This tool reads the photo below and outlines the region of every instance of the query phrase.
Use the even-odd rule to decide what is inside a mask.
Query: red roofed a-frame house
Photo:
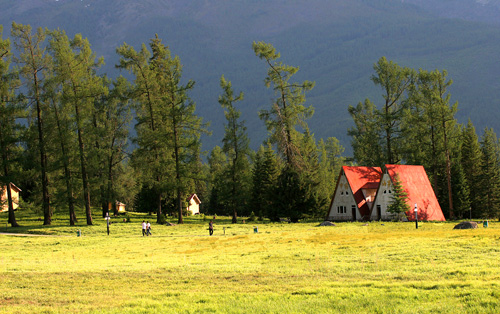
[[[376,167],[342,166],[330,207],[326,220],[334,221],[363,220],[368,220],[370,217],[372,206],[379,184],[382,174],[381,168]]]
[[[423,166],[403,165],[385,165],[384,172],[378,167],[343,166],[341,170],[327,216],[325,220],[336,221],[377,220],[393,220],[396,216],[386,210],[393,201],[394,193],[394,183],[397,176],[408,196],[408,204],[411,209],[405,216],[410,220],[414,220],[413,206],[417,203],[419,220],[425,220],[444,221],[445,219],[429,180]]]
[[[412,210],[406,212],[406,217],[410,220],[415,220],[414,209],[416,203],[418,210],[418,219],[430,221],[446,221],[442,211],[423,166],[413,165],[385,165],[385,170],[378,189],[371,214],[371,220],[388,220],[394,218],[394,214],[387,212],[388,206],[392,203],[393,199],[394,183],[396,179],[400,181],[408,198],[407,203]]]

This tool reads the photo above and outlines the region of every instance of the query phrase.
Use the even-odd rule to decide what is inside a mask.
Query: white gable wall
[[[380,185],[372,208],[370,220],[392,220],[395,215],[387,211],[388,206],[393,202],[394,190],[392,182],[389,175],[386,173],[384,173],[380,182]],[[380,211],[381,217],[378,216]]]
[[[356,212],[356,220],[361,220],[361,215],[358,208],[345,174],[342,174],[339,178],[339,180],[328,215],[327,220],[334,221],[344,221],[353,220],[353,205]]]

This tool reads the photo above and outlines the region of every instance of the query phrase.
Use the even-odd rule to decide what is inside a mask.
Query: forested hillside
[[[209,149],[221,142],[223,114],[217,102],[219,76],[224,73],[245,96],[242,114],[248,125],[252,147],[257,147],[265,137],[266,131],[257,114],[271,96],[262,83],[263,67],[255,60],[251,47],[253,41],[263,40],[273,43],[286,57],[286,61],[298,65],[301,70],[299,76],[316,82],[316,86],[311,92],[307,102],[314,105],[316,113],[310,122],[311,130],[319,137],[336,136],[350,150],[346,130],[352,123],[347,111],[347,105],[354,105],[368,97],[376,101],[381,92],[369,80],[374,64],[382,55],[407,67],[429,69],[446,69],[454,83],[450,88],[453,100],[459,101],[458,119],[464,123],[470,117],[480,131],[486,126],[500,129],[500,121],[497,107],[500,103],[500,64],[496,53],[500,50],[500,27],[493,21],[499,21],[498,1],[472,1],[467,0],[452,2],[381,0],[289,1],[169,1],[155,0],[143,1],[63,0],[57,1],[38,0],[34,1],[3,1],[0,16],[7,37],[12,22],[65,30],[69,36],[79,33],[88,38],[97,55],[104,56],[106,65],[101,69],[111,76],[116,76],[114,65],[119,61],[114,49],[125,42],[135,46],[145,43],[157,33],[177,56],[181,57],[186,77],[197,82],[191,95],[197,104],[197,113],[212,123],[213,136],[204,141],[204,148]],[[486,23],[470,22],[466,19]]]

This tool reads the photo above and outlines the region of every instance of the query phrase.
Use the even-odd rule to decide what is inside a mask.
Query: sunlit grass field
[[[141,220],[155,221],[154,217],[137,214],[131,216],[131,222],[123,223],[123,217],[113,218],[108,237],[105,221],[95,214],[93,226],[86,226],[84,216],[80,217],[78,226],[68,227],[68,218],[56,215],[52,226],[45,227],[33,216],[23,217],[19,211],[16,216],[23,227],[14,229],[6,225],[7,213],[0,214],[0,232],[30,233],[41,236],[0,235],[0,313],[500,313],[500,223],[490,222],[489,227],[472,230],[453,230],[455,223],[420,223],[417,230],[414,223],[373,222],[369,223],[338,223],[333,227],[319,227],[319,222],[288,224],[251,222],[232,225],[228,217],[216,217],[214,236],[207,235],[209,218],[195,217],[186,219],[185,224],[176,226],[152,225],[153,236],[142,237]],[[83,236],[76,236],[79,228]]]

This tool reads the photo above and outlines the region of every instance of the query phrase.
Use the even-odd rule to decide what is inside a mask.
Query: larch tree
[[[16,120],[19,116],[20,111],[16,104],[14,92],[19,83],[16,73],[12,72],[10,68],[11,49],[9,39],[4,40],[2,37],[3,28],[0,24],[0,154],[1,170],[2,174],[0,184],[0,193],[4,194],[3,188],[6,188],[8,212],[8,222],[13,227],[18,227],[19,225],[16,221],[11,190],[12,179],[11,168],[14,161],[13,155],[17,149],[16,144],[18,140],[18,126]]]
[[[96,71],[103,63],[102,59],[96,60],[96,54],[91,50],[90,43],[79,34],[78,34],[70,41],[64,32],[60,31],[55,31],[51,33],[51,40],[50,44],[54,62],[54,73],[62,87],[62,100],[73,108],[73,117],[77,135],[83,190],[83,197],[87,224],[92,225],[91,199],[90,194],[91,189],[89,179],[88,156],[86,146],[89,146],[90,136],[91,131],[89,127],[91,114],[95,99],[106,93],[102,78],[96,75]]]
[[[402,135],[402,117],[407,104],[406,100],[406,96],[415,76],[414,72],[411,68],[402,67],[397,64],[382,57],[374,66],[375,73],[371,78],[375,85],[380,86],[383,91],[383,104],[375,111],[378,118],[378,122],[382,127],[383,131],[385,159],[385,163],[391,164],[395,164],[401,161]]]
[[[345,149],[340,143],[338,139],[333,137],[328,137],[326,142],[321,138],[318,144],[319,160],[319,181],[318,192],[323,199],[331,200],[334,192],[338,175],[342,166],[345,162],[345,158],[342,155]],[[329,203],[328,202],[321,208],[321,212],[325,217],[327,212]]]
[[[129,96],[133,101],[133,106],[136,121],[135,128],[137,135],[134,141],[138,148],[133,152],[131,162],[137,172],[141,174],[142,190],[151,190],[155,195],[155,199],[157,218],[157,223],[163,222],[162,209],[163,197],[166,192],[165,180],[168,174],[172,172],[171,167],[173,157],[168,145],[166,138],[168,123],[164,118],[162,105],[163,99],[167,93],[165,87],[160,85],[160,80],[162,76],[161,68],[154,68],[152,62],[152,54],[144,43],[138,52],[132,47],[125,43],[116,50],[120,58],[120,62],[116,67],[127,70],[134,75],[133,85]],[[151,39],[150,48],[155,44]],[[160,56],[156,55],[157,62]]]
[[[314,202],[311,202],[313,196],[308,193],[312,191],[310,184],[305,175],[307,171],[300,145],[301,133],[297,128],[308,129],[306,121],[313,113],[312,106],[305,106],[305,94],[314,87],[314,82],[306,81],[297,83],[289,81],[299,68],[283,64],[279,59],[280,55],[272,45],[264,42],[253,42],[253,48],[256,56],[265,61],[267,68],[267,75],[264,81],[266,86],[273,89],[276,98],[272,100],[271,109],[259,111],[259,116],[265,123],[270,135],[270,141],[277,146],[278,153],[282,156],[285,165],[278,179],[276,195],[281,201],[276,201],[278,215],[289,215],[295,223],[303,213],[310,212]],[[291,183],[295,186],[286,186]]]
[[[240,121],[241,112],[235,108],[235,103],[243,99],[243,93],[241,92],[235,97],[230,81],[228,81],[222,76],[220,80],[220,85],[224,93],[219,96],[219,103],[225,111],[226,122],[225,127],[225,135],[223,139],[223,152],[227,155],[229,160],[228,171],[228,183],[230,186],[230,192],[228,195],[228,205],[232,211],[232,223],[237,223],[237,212],[245,208],[245,195],[248,190],[248,178],[249,167],[248,156],[250,151],[249,146],[249,139],[246,133],[246,128],[243,121]]]
[[[176,202],[178,209],[178,224],[183,223],[183,201],[186,197],[188,192],[188,188],[196,176],[195,166],[199,160],[198,156],[200,151],[200,137],[202,133],[208,134],[206,128],[207,124],[203,123],[201,118],[195,115],[195,103],[190,99],[188,93],[194,88],[194,81],[189,80],[185,85],[181,84],[182,72],[182,67],[179,57],[172,58],[168,47],[162,44],[161,40],[156,36],[151,42],[151,48],[152,52],[151,65],[152,70],[155,74],[155,78],[158,83],[165,92],[160,101],[160,114],[167,127],[164,134],[161,135],[167,146],[173,154],[173,171],[172,175],[176,179],[171,182],[169,187],[175,191]]]
[[[260,111],[259,116],[264,121],[269,132],[271,143],[276,144],[279,152],[283,157],[287,166],[293,168],[298,168],[302,167],[302,162],[300,152],[297,141],[298,134],[297,127],[307,128],[306,120],[312,116],[313,110],[312,106],[304,107],[305,99],[305,93],[314,87],[314,82],[306,81],[300,83],[290,82],[291,77],[296,74],[299,68],[283,64],[279,59],[280,55],[272,45],[264,42],[253,42],[253,49],[255,54],[267,64],[267,76],[265,79],[265,87],[272,88],[275,93],[276,98],[274,99],[270,109]]]
[[[354,126],[348,129],[348,134],[351,138],[351,146],[353,149],[353,156],[355,161],[359,164],[365,165],[382,166],[387,162],[383,148],[382,125],[378,119],[376,106],[367,98],[364,102],[360,103],[356,106],[349,106],[348,111],[354,123]]]
[[[115,179],[119,175],[120,165],[126,158],[126,153],[128,133],[128,128],[131,118],[128,95],[131,88],[129,82],[121,76],[112,82],[106,78],[106,83],[110,92],[96,101],[94,107],[93,122],[95,130],[94,135],[94,155],[99,168],[98,178],[100,183],[100,201],[104,218],[109,212],[109,205],[111,203],[114,215],[118,214],[116,206],[116,183]]]
[[[73,122],[71,116],[71,107],[61,100],[61,85],[55,76],[49,76],[44,85],[44,89],[47,94],[47,104],[50,109],[52,117],[49,121],[53,124],[52,132],[54,133],[52,136],[53,140],[48,147],[56,157],[55,163],[60,165],[63,169],[64,187],[57,190],[64,191],[66,195],[66,201],[68,206],[70,226],[74,226],[77,221],[75,209],[76,201],[75,197],[76,185],[75,179],[73,173],[77,172],[74,164],[76,149]],[[57,179],[54,184],[58,184]]]
[[[44,120],[48,110],[45,101],[45,96],[43,92],[44,74],[50,61],[45,48],[46,31],[39,27],[33,35],[31,26],[19,24],[12,22],[11,34],[14,40],[14,45],[19,52],[19,56],[15,60],[19,66],[20,73],[26,87],[29,104],[34,112],[38,137],[38,147],[40,159],[41,184],[42,188],[42,206],[44,217],[43,225],[50,225],[52,220],[52,211],[50,201],[48,170],[48,159],[46,151],[46,140],[44,124]]]
[[[450,104],[450,95],[447,90],[453,81],[447,79],[447,72],[435,70],[431,72],[420,70],[416,80],[416,85],[410,94],[408,109],[406,113],[406,129],[407,147],[406,152],[412,152],[409,156],[402,156],[409,160],[422,164],[430,169],[432,182],[435,189],[448,199],[448,217],[454,217],[453,209],[452,168],[451,160],[453,151],[458,150],[457,141],[459,130],[455,117],[458,103]],[[439,178],[444,175],[445,186],[439,185]],[[417,154],[421,158],[414,158]]]

